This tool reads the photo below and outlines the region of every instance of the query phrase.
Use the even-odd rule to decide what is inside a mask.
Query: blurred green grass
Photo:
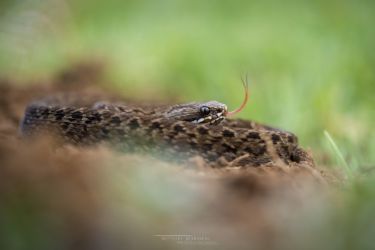
[[[249,105],[238,117],[258,120],[295,132],[300,138],[302,145],[313,149],[318,157],[325,152],[324,145],[328,143],[322,131],[327,130],[335,139],[347,158],[362,166],[372,166],[375,158],[373,93],[375,89],[375,74],[373,70],[375,59],[373,48],[375,41],[375,31],[371,26],[375,19],[373,2],[369,1],[269,1],[161,1],[154,2],[140,1],[52,1],[2,1],[0,29],[0,72],[3,76],[25,79],[47,76],[81,58],[100,58],[109,63],[108,82],[118,85],[126,95],[149,98],[156,95],[160,99],[174,97],[182,102],[213,99],[226,103],[231,109],[239,105],[242,95],[240,76],[246,72],[250,75],[251,96]]]

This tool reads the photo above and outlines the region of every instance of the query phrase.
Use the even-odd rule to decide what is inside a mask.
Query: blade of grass
[[[344,167],[345,172],[347,177],[352,177],[353,173],[352,169],[346,161],[342,153],[335,142],[332,137],[329,133],[328,131],[324,130],[324,134],[332,148],[336,158],[339,164]]]

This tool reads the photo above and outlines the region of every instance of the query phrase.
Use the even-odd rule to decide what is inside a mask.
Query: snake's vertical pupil
[[[206,106],[202,106],[200,109],[200,113],[203,115],[208,115],[210,112],[210,108]]]

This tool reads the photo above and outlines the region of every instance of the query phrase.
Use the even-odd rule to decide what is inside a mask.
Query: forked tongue
[[[236,109],[227,113],[227,116],[232,116],[242,111],[245,106],[246,106],[248,99],[249,94],[248,93],[248,83],[247,74],[245,78],[246,79],[241,78],[243,85],[245,93],[244,99],[242,103],[239,108]]]

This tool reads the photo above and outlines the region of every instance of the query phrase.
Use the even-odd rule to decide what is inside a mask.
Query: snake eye
[[[201,116],[202,115],[208,115],[210,112],[210,108],[206,106],[202,106],[200,109]]]

